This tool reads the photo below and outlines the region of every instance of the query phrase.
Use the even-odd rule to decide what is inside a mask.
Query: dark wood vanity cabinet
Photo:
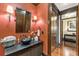
[[[25,49],[18,53],[21,53],[16,55],[23,56],[41,56],[42,54],[42,45],[40,44],[36,45],[31,47],[32,48]],[[23,52],[24,52],[24,53],[23,54]]]
[[[16,8],[16,13],[15,11],[16,15],[16,33],[23,33],[28,32],[29,29],[30,31],[31,18],[31,13],[27,11],[21,10],[23,9]]]
[[[11,47],[10,48],[5,50],[6,52],[6,56],[41,56],[42,54],[43,49],[42,42],[38,41],[40,42],[36,42],[28,45],[23,45],[25,46],[21,45],[19,46],[17,45],[16,49],[15,46]],[[17,47],[18,47],[18,48],[17,49]]]

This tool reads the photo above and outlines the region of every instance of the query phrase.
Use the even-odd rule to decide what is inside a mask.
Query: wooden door
[[[77,49],[77,54],[79,57],[79,5],[78,3],[77,12],[77,16],[76,27],[76,36],[77,42],[77,46],[76,51]]]

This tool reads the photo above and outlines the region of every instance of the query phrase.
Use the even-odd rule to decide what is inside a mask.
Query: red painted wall
[[[11,16],[11,21],[9,22],[8,14],[7,14],[6,10],[8,5],[12,6],[13,8],[17,7],[28,11],[31,12],[31,19],[33,19],[33,16],[36,15],[36,9],[34,5],[30,4],[26,3],[28,4],[18,4],[20,3],[16,4],[5,4],[1,3],[3,4],[0,3],[0,38],[2,38],[9,35],[14,35],[18,38],[21,36],[19,35],[24,35],[22,34],[27,35],[30,33],[21,33],[17,34],[15,30],[16,30],[15,24],[16,24],[15,18],[15,13],[13,13],[14,16],[12,18]],[[1,45],[0,47],[0,54],[1,56],[4,52],[5,51],[1,49],[3,49]],[[33,26],[32,27],[33,23],[31,22],[31,29]]]
[[[37,8],[37,18],[38,16],[37,26],[40,26],[42,32],[43,31],[44,32],[41,36],[41,41],[43,41],[43,53],[47,55],[48,55],[48,4],[46,3],[47,4],[43,3],[42,5],[42,3],[38,5]]]
[[[0,45],[0,56],[3,56],[4,54],[4,49],[2,45]]]

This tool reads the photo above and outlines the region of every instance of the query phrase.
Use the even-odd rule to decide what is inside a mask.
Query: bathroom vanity
[[[40,41],[33,41],[35,42],[31,42],[29,45],[25,45],[19,44],[5,49],[5,55],[8,56],[38,56],[42,55],[42,42]]]

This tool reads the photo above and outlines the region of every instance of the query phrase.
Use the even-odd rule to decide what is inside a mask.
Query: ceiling
[[[62,11],[69,8],[73,7],[78,5],[78,3],[55,3],[55,4],[59,10],[60,11]]]
[[[55,3],[55,4],[59,10],[60,11],[62,11],[66,9],[71,8],[78,5],[78,3]],[[33,5],[37,6],[41,3],[32,3]]]

